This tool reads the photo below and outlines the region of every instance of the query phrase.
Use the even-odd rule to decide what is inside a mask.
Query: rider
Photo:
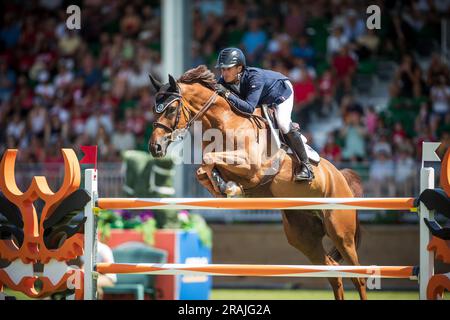
[[[221,69],[221,77],[218,83],[216,90],[220,95],[224,97],[235,107],[246,113],[252,114],[257,106],[263,104],[276,105],[275,110],[276,116],[280,130],[286,136],[290,146],[303,164],[300,171],[295,174],[294,179],[298,181],[303,180],[312,180],[314,176],[300,132],[292,127],[291,114],[293,107],[293,90],[292,85],[286,76],[274,71],[251,67],[246,66],[245,56],[241,50],[237,48],[225,48],[219,54],[216,67]]]

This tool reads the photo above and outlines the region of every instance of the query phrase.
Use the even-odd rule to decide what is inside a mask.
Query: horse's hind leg
[[[324,214],[324,224],[328,235],[343,258],[348,264],[357,266],[360,265],[356,249],[355,236],[358,227],[358,223],[356,217],[356,210],[340,210],[338,211],[331,211]],[[352,281],[359,294],[360,298],[363,300],[367,300],[366,285],[366,278],[351,278]]]
[[[325,235],[321,219],[309,211],[301,211],[287,210],[282,212],[283,224],[288,243],[300,251],[310,260],[312,264],[319,265],[330,265],[328,266],[339,265],[331,257],[327,255],[322,243],[323,236]],[[344,294],[342,278],[327,278],[332,287],[334,294],[336,300],[344,300]]]

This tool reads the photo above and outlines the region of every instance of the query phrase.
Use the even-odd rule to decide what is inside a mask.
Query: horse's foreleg
[[[248,166],[245,161],[245,159],[240,158],[239,164],[230,164],[230,159],[235,159],[239,157],[239,153],[229,152],[211,152],[204,155],[205,164],[202,165],[203,169],[209,178],[215,191],[216,192],[229,197],[243,196],[243,190],[237,183],[233,181],[233,176],[245,176],[248,171]]]
[[[212,181],[208,175],[206,170],[202,167],[201,167],[197,170],[196,175],[197,179],[201,185],[205,187],[214,197],[224,197],[224,195],[215,189],[215,187],[212,182]]]

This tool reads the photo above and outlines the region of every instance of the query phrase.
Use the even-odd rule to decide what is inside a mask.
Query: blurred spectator
[[[334,55],[340,52],[341,52],[342,47],[343,47],[348,44],[349,40],[345,34],[344,34],[342,25],[338,24],[333,27],[331,35],[328,37],[327,44],[327,49],[328,59],[331,60],[333,56]]]
[[[131,70],[128,74],[127,80],[128,88],[133,91],[135,91],[148,86],[148,82],[149,80],[148,75],[150,70],[142,67],[143,66],[140,66],[138,62],[134,62]]]
[[[116,150],[119,151],[133,150],[135,148],[136,144],[134,136],[129,130],[128,131],[124,122],[119,122],[118,126],[118,130],[112,135],[112,143]]]
[[[58,73],[55,77],[54,80],[54,86],[58,89],[64,89],[68,87],[72,82],[74,78],[74,73],[70,70],[73,63],[69,60],[60,60],[58,68]]]
[[[395,188],[394,177],[395,169],[394,162],[388,153],[383,150],[381,150],[375,154],[375,160],[370,164],[369,175],[370,183],[373,193],[377,195],[389,197],[395,197]]]
[[[292,51],[292,55],[295,57],[301,58],[305,60],[305,61],[309,66],[313,66],[315,62],[314,59],[316,54],[314,48],[309,44],[308,39],[306,36],[303,35],[298,38],[298,45],[293,47]]]
[[[316,88],[312,76],[313,72],[308,71],[307,67],[304,63],[300,58],[298,64],[299,69],[297,75],[294,75],[298,80],[293,79],[294,103],[294,113],[298,121],[301,123],[302,127],[306,127],[309,123],[311,115],[313,104],[317,96]]]
[[[431,87],[432,86],[439,83],[439,77],[444,76],[448,84],[450,81],[450,71],[447,65],[441,61],[443,60],[437,52],[433,53],[427,73],[427,85]]]
[[[421,70],[419,66],[414,60],[411,55],[407,54],[403,56],[401,65],[397,70],[390,90],[393,97],[405,97],[409,98],[416,97],[420,97],[424,90],[424,82],[422,78]]]
[[[60,139],[65,142],[68,136],[68,124],[66,123],[62,123],[58,114],[59,113],[52,113],[50,117],[50,121],[46,123],[45,130],[45,136],[44,141],[49,145],[53,145]]]
[[[39,73],[38,78],[39,83],[35,88],[35,94],[40,96],[47,105],[50,105],[52,99],[54,98],[56,90],[54,85],[51,81],[49,72],[45,70],[44,70]]]
[[[131,5],[127,5],[125,9],[125,14],[121,21],[120,26],[121,24],[121,31],[125,34],[130,36],[134,36],[139,30],[141,25],[141,21],[140,17],[136,14],[134,7]]]
[[[307,77],[311,78],[313,81],[316,77],[316,73],[314,68],[309,66],[306,64],[304,59],[300,58],[295,58],[294,60],[294,64],[289,73],[289,77],[292,82],[299,82],[303,81]]]
[[[100,84],[102,79],[102,75],[100,71],[96,66],[96,62],[93,56],[89,55],[83,58],[82,67],[78,75],[84,78],[84,83],[89,87],[91,87]]]
[[[447,81],[444,75],[441,74],[438,78],[435,84],[431,88],[432,111],[438,116],[443,118],[446,114],[446,113],[450,112],[450,86]]]
[[[326,158],[328,160],[332,161],[333,163],[337,162],[338,163],[341,161],[342,155],[340,146],[336,143],[336,139],[335,138],[334,133],[329,133],[325,144],[322,150],[321,155],[321,156]]]
[[[305,10],[302,10],[301,5],[296,3],[289,4],[289,10],[287,15],[284,21],[284,26],[285,30],[290,36],[294,38],[303,32],[306,20],[304,15]]]
[[[16,76],[14,71],[8,68],[8,66],[5,60],[0,60],[0,102],[8,100],[13,92],[16,79]]]
[[[320,78],[318,82],[318,89],[319,95],[321,102],[321,109],[320,111],[321,115],[326,115],[332,111],[333,107],[335,92],[336,88],[334,79],[331,70],[327,69]]]
[[[66,57],[71,56],[73,56],[77,51],[81,45],[82,41],[78,34],[76,30],[70,30],[66,32],[65,32],[63,36],[60,39],[58,43],[58,47],[62,56]]]
[[[341,101],[340,110],[345,122],[345,120],[350,113],[356,113],[358,117],[362,117],[364,115],[364,111],[362,107],[358,101],[356,101],[354,96],[350,94],[346,94],[348,95],[343,96]]]
[[[397,121],[398,122],[395,122],[391,138],[394,145],[399,146],[403,145],[404,142],[407,137],[406,131],[405,131],[401,122]]]
[[[259,62],[267,41],[267,35],[265,31],[260,27],[260,21],[255,18],[249,20],[249,29],[244,33],[242,41],[243,47],[245,51],[246,55],[248,59],[248,64],[253,65],[251,64],[256,64]]]
[[[365,140],[366,134],[366,129],[361,123],[360,119],[360,115],[356,112],[349,112],[346,117],[346,122],[342,129],[340,133],[344,140],[344,148],[342,154],[343,159],[347,160],[356,161],[360,161],[365,158],[366,152],[366,144]]]
[[[417,169],[416,164],[410,152],[407,148],[400,148],[395,163],[395,172],[394,174],[396,186],[396,196],[406,196],[416,193],[413,189],[414,185],[414,178],[416,174]]]
[[[44,132],[46,124],[48,120],[48,113],[44,106],[43,106],[39,104],[34,106],[32,110],[29,112],[28,117],[29,127],[32,135],[38,137],[43,138],[44,136]]]
[[[24,133],[25,127],[25,123],[21,118],[20,113],[17,112],[13,115],[11,123],[10,121],[8,125],[7,124],[6,131],[7,135],[10,136],[16,140],[14,141],[19,141],[22,137]]]
[[[341,46],[338,56],[336,54],[332,60],[332,64],[334,71],[336,75],[337,85],[342,84],[344,88],[345,92],[351,92],[353,75],[355,74],[357,64],[354,58],[350,54],[348,45]]]
[[[0,39],[3,44],[6,48],[11,48],[15,46],[18,42],[20,38],[21,33],[21,29],[20,22],[16,18],[12,12],[7,12],[4,16],[4,23],[0,31]]]
[[[358,17],[357,11],[353,9],[349,9],[346,14],[346,19],[344,27],[344,34],[347,39],[351,42],[356,42],[357,38],[358,39],[365,34],[366,30],[366,28],[364,20],[360,17]]]
[[[111,116],[107,114],[102,114],[99,108],[97,108],[93,114],[87,119],[84,130],[91,138],[93,138],[97,136],[99,127],[101,126],[106,130],[108,134],[110,134],[114,131]]]
[[[378,116],[373,106],[369,106],[366,112],[364,120],[365,120],[365,125],[367,129],[367,133],[371,136],[376,132],[378,121]]]
[[[376,34],[375,30],[369,28],[366,33],[357,38],[356,45],[356,53],[358,56],[359,60],[363,60],[372,58],[374,54],[375,54],[379,51],[380,38]]]
[[[390,157],[392,154],[392,149],[391,145],[388,141],[388,137],[384,134],[379,137],[379,138],[375,143],[372,148],[372,153],[374,156],[375,158],[378,154],[382,153],[386,154],[385,155]]]

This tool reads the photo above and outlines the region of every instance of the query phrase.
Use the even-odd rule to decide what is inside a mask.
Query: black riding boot
[[[300,171],[295,173],[294,180],[298,181],[305,180],[311,181],[314,177],[313,168],[309,161],[305,147],[299,131],[292,128],[286,135],[289,144],[291,148],[301,162],[301,167]]]

